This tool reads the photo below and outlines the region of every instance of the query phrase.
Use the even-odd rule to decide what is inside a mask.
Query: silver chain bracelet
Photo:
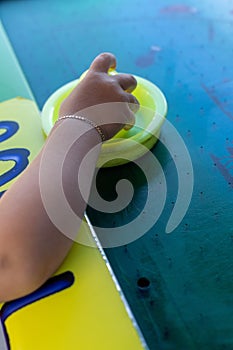
[[[106,139],[106,138],[100,126],[99,126],[92,121],[84,117],[76,115],[67,115],[65,116],[59,117],[56,122],[61,121],[59,120],[69,119],[73,119],[80,120],[90,125],[94,128],[95,128],[100,136],[103,143]]]

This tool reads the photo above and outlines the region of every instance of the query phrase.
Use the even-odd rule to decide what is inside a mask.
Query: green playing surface
[[[176,202],[179,190],[177,166],[178,160],[161,141],[153,148],[152,153],[160,162],[167,184],[166,200],[160,217],[140,239],[116,248],[105,249],[114,270],[151,350],[158,349],[233,349],[233,261],[232,257],[233,239],[232,216],[233,194],[233,108],[232,98],[233,78],[232,59],[233,5],[228,0],[218,1],[205,0],[176,2],[175,0],[141,1],[106,0],[66,1],[46,1],[2,1],[0,5],[1,17],[3,24],[35,98],[41,109],[50,95],[59,87],[81,75],[95,56],[102,51],[111,51],[117,56],[119,71],[132,73],[149,79],[160,87],[168,100],[168,119],[176,129],[185,143],[192,160],[194,175],[194,185],[191,202],[186,214],[172,233],[166,234],[166,226]],[[142,233],[161,201],[160,193],[155,192],[149,209],[144,207],[148,197],[148,188],[156,183],[157,177],[152,175],[147,182],[146,175],[136,164],[128,164],[117,168],[101,170],[97,178],[98,188],[104,199],[110,201],[117,198],[115,186],[122,177],[130,180],[134,187],[134,195],[127,207],[115,213],[104,213],[89,207],[88,214],[93,224],[110,228],[120,227],[139,216],[142,220],[140,228]],[[0,67],[1,77],[4,72],[2,64],[4,57],[0,56]],[[128,234],[134,234],[135,226],[129,227]],[[169,139],[166,128],[163,132],[165,139]]]

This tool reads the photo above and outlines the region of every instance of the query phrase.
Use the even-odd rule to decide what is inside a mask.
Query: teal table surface
[[[231,1],[191,0],[125,1],[121,0],[53,1],[36,1],[1,1],[0,6],[1,19],[32,92],[40,108],[51,94],[60,86],[80,76],[97,54],[104,51],[111,51],[117,56],[118,70],[147,78],[161,88],[168,101],[168,120],[175,128],[184,142],[192,160],[194,185],[191,201],[185,216],[171,233],[166,233],[166,226],[177,199],[178,185],[177,160],[160,140],[151,152],[160,163],[167,183],[166,200],[160,217],[139,239],[118,247],[105,249],[112,266],[151,350],[162,349],[233,349],[233,226],[232,222],[233,192],[233,5]],[[128,179],[134,187],[133,198],[126,207],[115,213],[105,213],[89,207],[88,214],[93,224],[110,228],[120,227],[132,221],[138,216],[153,217],[153,210],[149,212],[144,208],[150,188],[150,181],[155,184],[156,178],[148,179],[137,164],[131,163],[116,168],[102,169],[97,176],[97,186],[102,197],[110,202],[117,198],[116,185],[120,179]],[[160,198],[155,192],[153,208],[159,205]]]

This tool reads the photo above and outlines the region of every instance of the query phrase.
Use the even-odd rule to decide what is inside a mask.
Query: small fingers
[[[114,74],[114,78],[118,83],[124,91],[131,92],[135,89],[137,85],[137,81],[136,81],[135,77],[129,74],[121,74],[123,73],[115,75]]]
[[[103,72],[107,73],[110,68],[113,68],[113,70],[116,66],[116,59],[114,55],[110,53],[103,53],[99,55],[93,60],[93,61],[90,67],[90,70],[98,71],[99,72]]]
[[[135,122],[135,114],[138,110],[140,106],[138,101],[136,98],[136,97],[129,93],[125,93],[127,94],[128,104],[127,102],[128,108],[128,112],[127,116],[128,116],[126,125],[124,127],[125,130],[129,130],[130,129],[134,126]]]
[[[135,117],[134,113],[130,110],[130,107],[127,115],[127,122],[124,127],[124,128],[127,132],[129,130],[134,126],[135,122]]]
[[[140,105],[136,97],[133,95],[129,93],[125,93],[127,94],[128,103],[129,107],[131,110],[132,111],[135,113],[139,110],[140,106]]]
[[[128,102],[129,108],[135,113],[137,112],[140,106],[138,101],[136,97],[130,93],[136,88],[137,84],[137,81],[134,76],[133,76],[129,74],[117,74],[119,75],[115,75],[114,78],[118,83],[123,90],[125,91],[125,95]]]

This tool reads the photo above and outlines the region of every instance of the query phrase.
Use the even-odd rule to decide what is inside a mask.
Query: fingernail
[[[124,130],[128,131],[129,130],[134,126],[131,124],[127,124],[124,126]]]

